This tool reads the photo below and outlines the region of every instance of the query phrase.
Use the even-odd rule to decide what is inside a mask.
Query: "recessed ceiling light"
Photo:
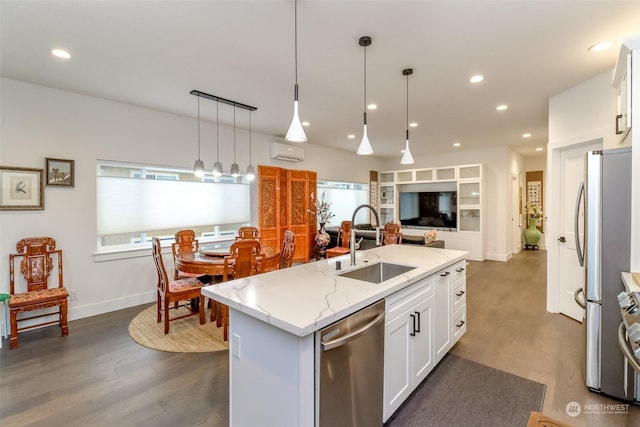
[[[461,145],[461,143],[459,142],[454,142],[453,145],[455,147],[460,147]]]
[[[611,47],[612,46],[612,42],[608,41],[602,41],[604,42],[600,42],[593,45],[588,48],[588,51],[593,52],[597,52],[605,50]]]
[[[355,134],[349,134],[348,137],[350,139],[355,139]]]
[[[309,126],[310,123],[308,121],[304,121],[300,123],[304,126]]]
[[[367,108],[370,110],[374,110],[378,108],[377,104],[373,103],[372,103],[367,106]]]
[[[530,138],[532,136],[531,133],[525,133],[521,136],[524,138]]]
[[[472,83],[478,83],[483,81],[484,80],[484,76],[480,75],[474,75],[468,80]]]
[[[408,125],[411,127],[417,127],[418,125],[418,123],[414,122],[413,122]]]
[[[69,59],[71,56],[67,51],[59,49],[53,49],[51,52],[54,56],[65,59]]]
[[[536,151],[543,151],[543,148],[542,147],[538,147],[537,146]]]
[[[498,105],[496,108],[497,111],[503,111],[507,109],[509,107],[505,104],[501,104],[503,105]]]

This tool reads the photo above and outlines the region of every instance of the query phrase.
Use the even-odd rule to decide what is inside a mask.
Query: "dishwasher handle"
[[[383,320],[385,316],[384,311],[377,316],[370,322],[358,329],[342,337],[332,341],[326,342],[322,342],[321,345],[322,351],[327,351],[343,345],[348,343],[354,340],[364,333],[370,328],[378,324]]]

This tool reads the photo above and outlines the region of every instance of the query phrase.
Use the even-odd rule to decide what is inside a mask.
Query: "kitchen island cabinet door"
[[[451,271],[448,269],[437,273],[434,284],[434,298],[435,306],[434,311],[435,317],[434,321],[435,325],[434,334],[435,348],[436,354],[435,358],[437,363],[444,357],[451,347],[451,327],[452,315],[451,311],[452,307],[450,285],[450,279]]]
[[[385,354],[384,401],[383,420],[386,421],[395,412],[411,393],[426,377],[434,366],[433,335],[433,296],[431,284],[432,280],[428,279],[418,287],[427,286],[418,293],[414,293],[393,304],[407,309],[385,324]]]

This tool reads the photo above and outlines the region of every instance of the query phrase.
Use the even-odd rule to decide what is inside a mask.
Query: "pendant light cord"
[[[368,124],[367,123],[367,105],[366,98],[367,92],[366,94],[367,83],[366,85],[367,75],[366,71],[367,69],[366,50],[366,46],[364,46],[364,73],[363,71],[364,77],[364,125]]]
[[[235,105],[233,110],[234,112],[234,165],[236,162],[236,108]]]
[[[297,37],[297,0],[295,0],[294,11],[294,46],[295,54],[294,52],[295,62],[295,76],[296,92],[297,92],[298,78],[298,60]],[[297,93],[296,94],[296,101],[297,99]]]
[[[249,150],[250,160],[249,164],[251,165],[252,151],[252,147],[251,128],[252,130],[251,120],[252,114],[250,110],[249,115]]]
[[[216,161],[219,162],[219,101],[216,101],[216,141],[217,145],[216,150]]]
[[[407,95],[406,104],[406,115],[407,113],[406,122],[406,136],[407,142],[409,139],[409,74],[407,74],[406,79],[406,91]]]
[[[197,113],[198,115],[198,159],[199,161],[201,157],[200,156],[200,96],[198,95]]]

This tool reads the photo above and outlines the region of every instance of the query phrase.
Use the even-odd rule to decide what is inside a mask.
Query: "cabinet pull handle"
[[[441,277],[445,277],[449,275],[451,273],[448,271],[445,272],[440,274]]]
[[[615,125],[616,129],[615,133],[618,135],[623,133],[623,130],[620,130],[619,123],[621,118],[622,120],[623,116],[624,115],[619,114],[617,115],[616,116]]]
[[[415,311],[415,313],[417,317],[417,328],[414,327],[416,333],[422,332],[420,330],[421,322],[420,317],[420,313],[419,311]]]
[[[461,291],[457,293],[456,292],[456,296],[461,297],[463,294],[464,296],[465,291]]]
[[[456,328],[461,328],[465,323],[465,321],[463,320],[461,321],[460,322],[460,323],[456,325],[458,327]]]
[[[416,334],[416,318],[414,314],[410,314],[410,316],[412,319],[412,324],[413,332],[410,333],[410,336],[415,336]]]
[[[465,270],[465,268],[461,267],[459,268],[457,268],[456,271],[457,272],[459,273]]]

